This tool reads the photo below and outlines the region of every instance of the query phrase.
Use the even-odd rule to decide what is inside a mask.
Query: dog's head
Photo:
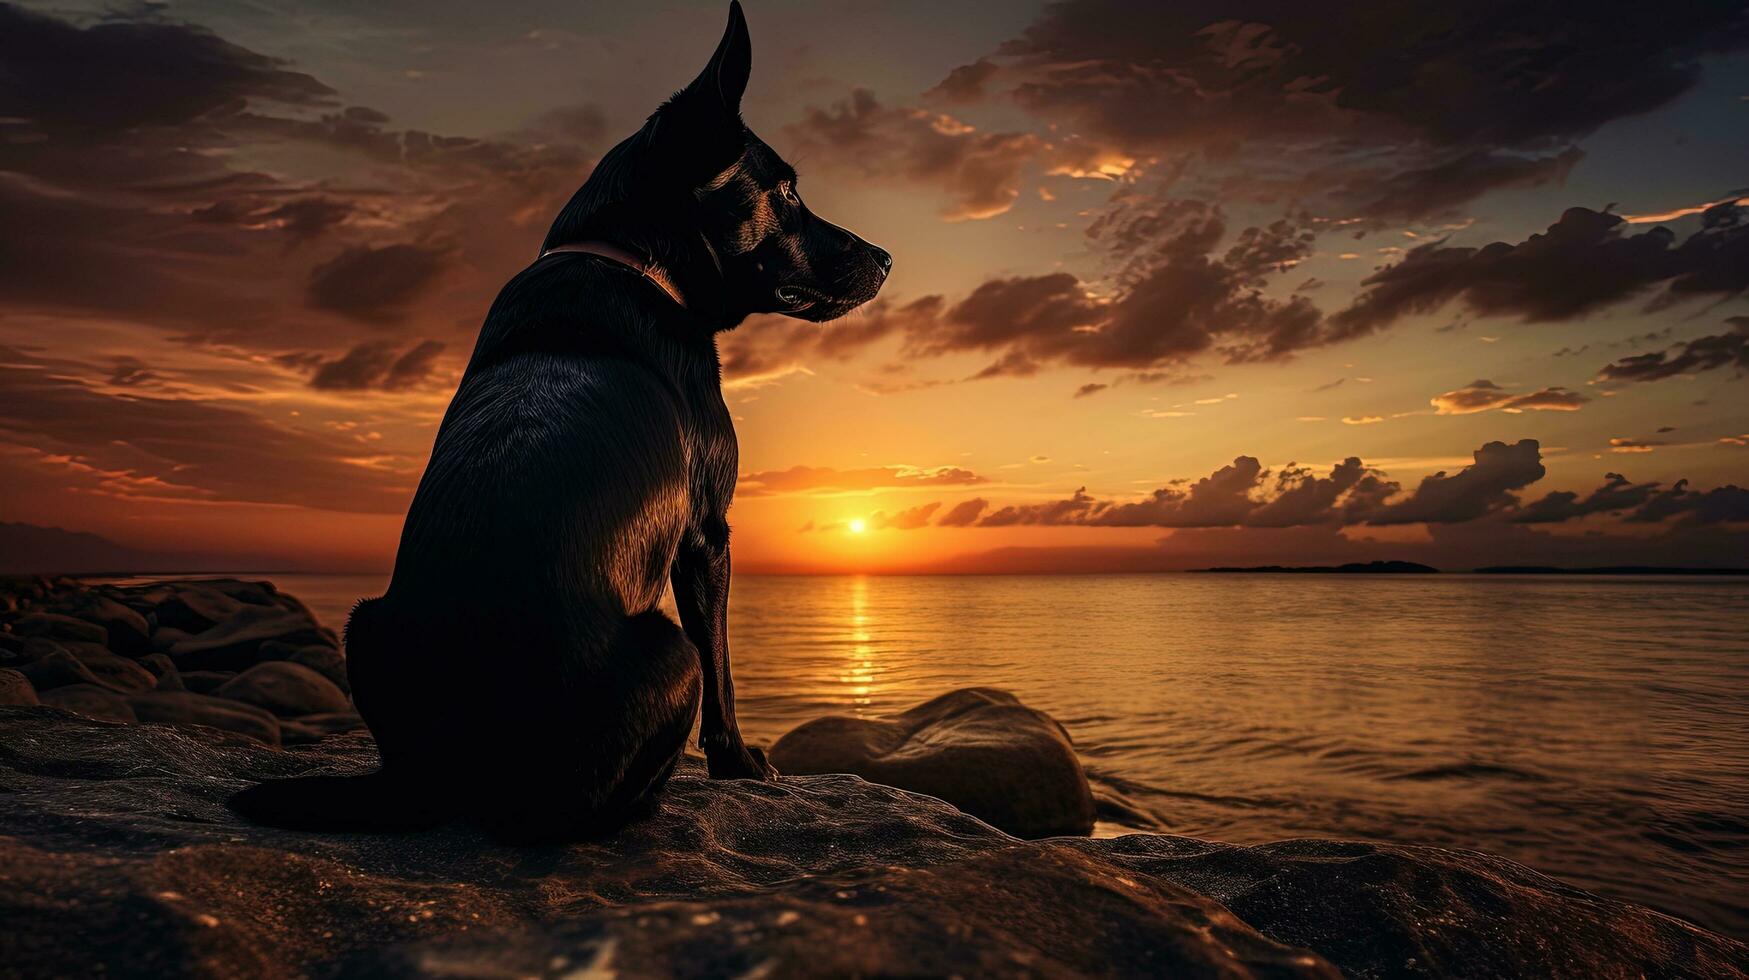
[[[573,210],[604,174],[625,193],[606,190],[584,205],[621,205],[635,200],[649,214],[666,214],[703,234],[721,267],[730,321],[758,312],[779,313],[814,321],[833,320],[875,297],[893,264],[891,254],[813,213],[802,200],[794,168],[742,123],[739,106],[752,68],[750,37],[740,3],[732,1],[727,28],[712,58],[697,78],[663,105],[637,134],[609,152],[572,205]]]

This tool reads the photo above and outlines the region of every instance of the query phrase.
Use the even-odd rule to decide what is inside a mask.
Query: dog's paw
[[[707,754],[707,770],[712,779],[752,779],[762,781],[777,781],[780,775],[769,762],[764,752],[760,748],[742,745],[726,748],[720,752]]]

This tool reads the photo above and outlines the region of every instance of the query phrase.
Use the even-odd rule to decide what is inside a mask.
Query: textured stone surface
[[[770,759],[780,772],[802,774],[852,773],[873,781],[941,798],[1011,834],[1030,838],[1091,832],[1095,816],[1094,798],[1066,730],[1049,715],[1021,704],[1012,694],[987,687],[953,691],[898,714],[876,719],[828,716],[808,721],[780,738],[770,750]]]
[[[287,661],[273,661],[259,664],[233,678],[213,692],[217,696],[251,704],[283,717],[348,711],[351,706],[346,694],[324,676],[301,664]]]
[[[26,975],[362,975],[539,976],[597,968],[600,976],[875,974],[1085,976],[1334,976],[1331,962],[1353,976],[1742,977],[1749,955],[1745,947],[1645,909],[1596,898],[1508,862],[1462,851],[1304,840],[1247,849],[1166,836],[1018,841],[940,802],[846,776],[795,776],[774,784],[710,781],[688,760],[656,815],[601,841],[537,848],[502,846],[462,826],[408,835],[310,835],[242,825],[221,803],[228,794],[259,777],[365,770],[376,763],[368,738],[336,735],[308,748],[279,751],[209,729],[108,725],[43,708],[0,708],[0,911],[11,945],[8,966]]]

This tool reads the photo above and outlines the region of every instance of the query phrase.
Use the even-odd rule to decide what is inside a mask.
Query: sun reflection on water
[[[847,669],[838,679],[846,686],[854,712],[859,716],[867,714],[875,695],[872,635],[869,630],[870,618],[868,611],[868,579],[859,575],[850,582],[850,612],[848,638],[850,646],[850,655]]]

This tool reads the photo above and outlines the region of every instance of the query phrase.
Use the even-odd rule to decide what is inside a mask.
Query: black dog
[[[605,831],[648,809],[675,766],[702,701],[701,743],[713,778],[774,778],[763,754],[744,745],[735,715],[725,626],[731,568],[726,516],[737,473],[737,440],[722,395],[714,336],[759,311],[828,321],[875,297],[892,263],[888,253],[811,214],[797,196],[794,170],[742,124],[738,108],[750,71],[750,40],[739,3],[732,3],[726,34],[703,73],[607,155],[554,222],[539,259],[505,286],[485,320],[470,363],[443,421],[403,531],[391,585],[384,596],[359,602],[347,626],[348,668],[358,707],[379,745],[384,767],[375,775],[270,781],[240,792],[231,805],[254,821],[303,828],[406,828],[466,815],[510,836],[538,839]],[[684,630],[656,608],[670,580]]]

